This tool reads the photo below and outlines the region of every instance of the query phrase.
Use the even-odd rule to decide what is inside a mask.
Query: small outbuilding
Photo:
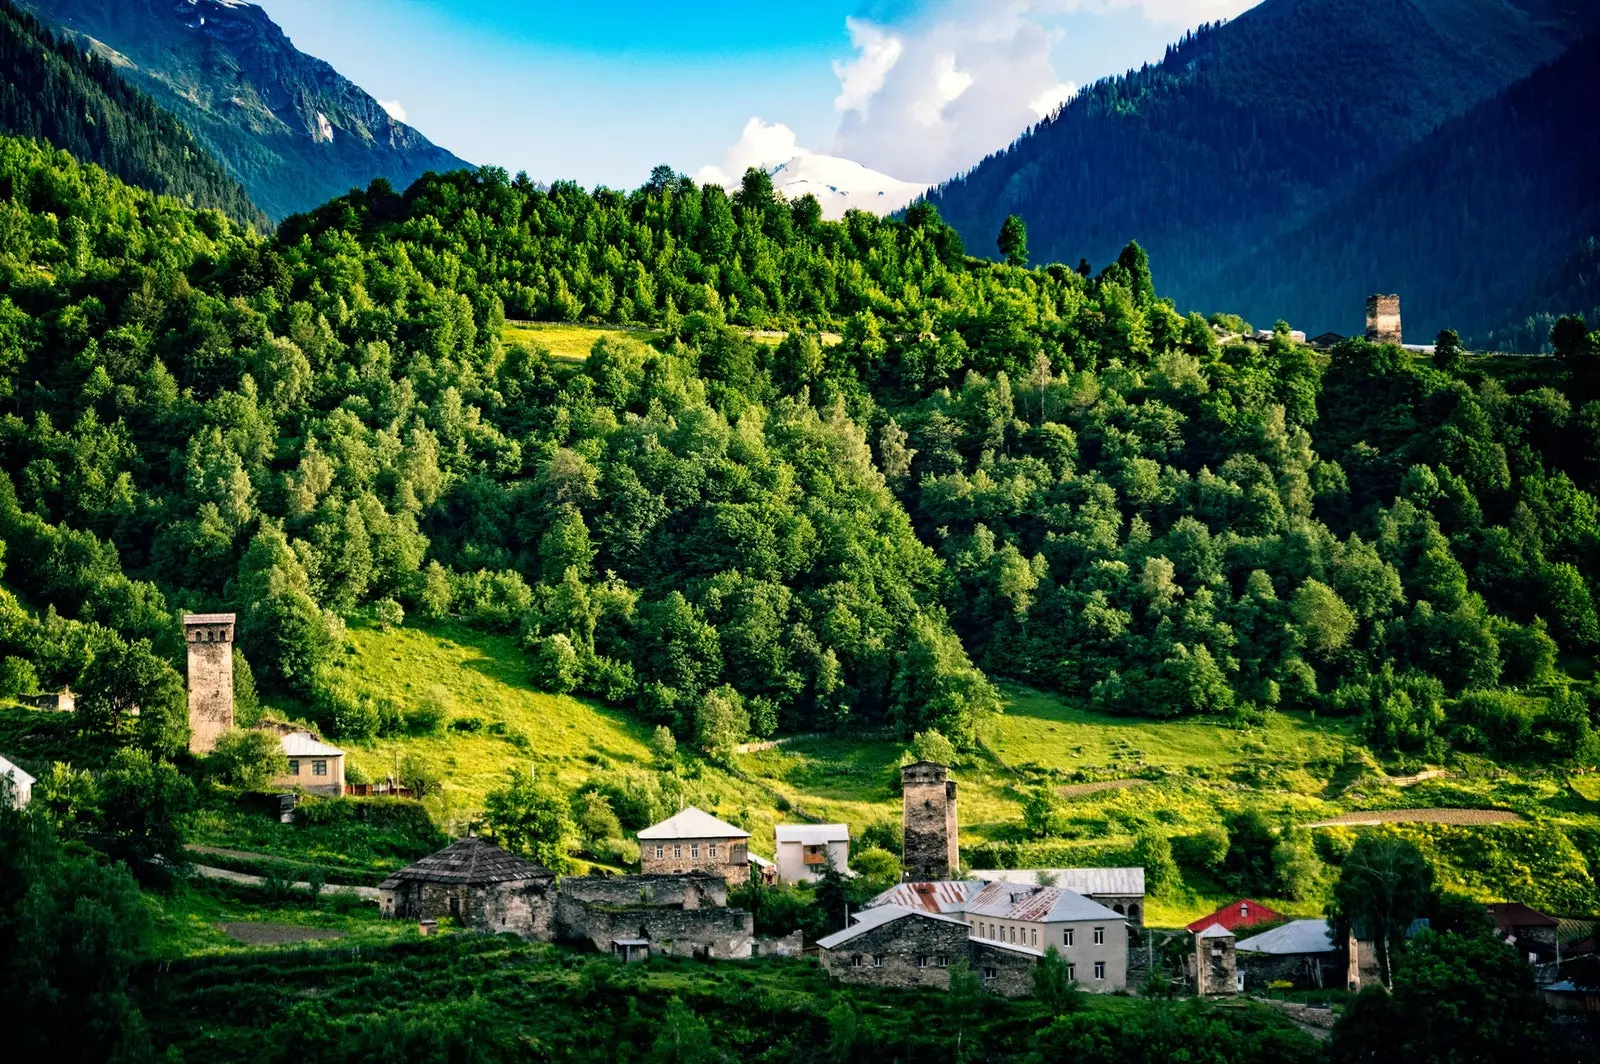
[[[1257,989],[1278,981],[1292,983],[1296,989],[1317,989],[1340,986],[1345,965],[1344,950],[1336,940],[1333,928],[1325,918],[1295,920],[1260,934],[1238,941],[1235,947],[1237,967],[1246,989]]]
[[[468,836],[396,873],[379,885],[380,910],[384,917],[419,919],[450,917],[471,928],[493,932],[510,932],[528,937],[548,940],[551,936],[556,876],[548,869],[510,853],[488,840]]]
[[[847,824],[780,824],[775,827],[777,878],[785,883],[816,882],[830,864],[841,873],[848,872],[850,836]]]
[[[0,801],[7,798],[18,809],[30,804],[32,787],[36,781],[31,775],[0,755]]]

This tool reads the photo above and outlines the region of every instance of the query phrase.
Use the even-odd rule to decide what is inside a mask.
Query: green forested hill
[[[1328,305],[1332,295],[1309,279],[1302,289],[1256,265],[1256,258],[1300,237],[1293,230],[1347,195],[1349,212],[1360,210],[1355,191],[1388,171],[1406,148],[1561,54],[1598,23],[1600,8],[1577,0],[1527,0],[1493,5],[1451,0],[1267,0],[1225,25],[1206,27],[1170,48],[1163,62],[1091,85],[1009,147],[936,189],[928,198],[975,249],[989,254],[1003,218],[1015,212],[1028,222],[1034,256],[1042,261],[1106,263],[1131,239],[1150,250],[1165,290],[1183,306],[1236,313],[1263,324],[1286,317],[1312,334],[1327,329],[1356,332],[1361,303]],[[1471,222],[1455,219],[1443,232],[1425,227],[1427,201],[1413,197],[1393,219],[1401,228],[1383,235],[1396,272],[1426,273],[1433,247],[1458,260],[1492,260],[1498,249]],[[1505,186],[1484,176],[1481,192],[1529,202],[1537,187],[1520,180]],[[1476,310],[1476,292],[1458,292],[1445,325]],[[1335,261],[1344,262],[1364,249],[1339,246]],[[1340,287],[1361,285],[1361,276],[1340,273]]]
[[[1329,323],[1347,333],[1359,331],[1364,296],[1371,292],[1402,292],[1403,320],[1417,339],[1430,340],[1438,329],[1451,326],[1467,336],[1518,351],[1539,350],[1549,332],[1551,312],[1587,312],[1600,323],[1600,288],[1592,265],[1583,262],[1600,230],[1600,198],[1595,195],[1600,166],[1600,133],[1591,119],[1600,91],[1600,36],[1590,35],[1555,61],[1422,140],[1377,179],[1362,185],[1306,223],[1206,281],[1214,290],[1248,292],[1251,302],[1297,322]],[[1491,332],[1532,316],[1535,327],[1493,337]]]
[[[11,140],[0,162],[9,225],[0,252],[6,415],[0,426],[0,528],[16,602],[0,631],[9,682],[108,684],[96,660],[174,651],[175,607],[237,609],[240,644],[263,684],[295,695],[333,733],[357,739],[396,726],[401,708],[344,688],[329,670],[344,616],[376,607],[518,633],[539,684],[620,704],[712,750],[774,731],[938,728],[965,742],[996,697],[983,672],[1020,677],[1115,713],[1246,717],[1289,706],[1354,716],[1379,747],[1435,753],[1449,743],[1516,756],[1570,757],[1587,748],[1591,715],[1584,676],[1596,643],[1597,406],[1591,351],[1515,385],[1356,341],[1325,357],[1280,335],[1265,343],[1224,339],[1237,322],[1184,317],[1156,295],[1144,252],[1132,245],[1097,278],[971,260],[932,209],[822,223],[815,202],[781,203],[758,173],[733,197],[662,171],[634,194],[538,188],[494,170],[427,177],[401,196],[379,181],[257,240]],[[608,334],[579,368],[502,335],[505,314],[652,324],[666,336],[655,346]],[[156,708],[171,687],[150,665],[138,728],[154,746],[177,740]],[[792,329],[775,346],[729,325]]]
[[[0,130],[10,134],[40,138],[71,153],[80,161],[98,164],[129,183],[177,198],[197,208],[215,208],[243,224],[264,227],[267,221],[239,185],[174,116],[122,79],[109,63],[58,40],[31,16],[7,2],[0,2]]]

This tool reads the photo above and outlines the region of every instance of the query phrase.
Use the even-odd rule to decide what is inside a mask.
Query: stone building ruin
[[[234,726],[233,670],[232,665],[235,613],[186,614],[183,619],[187,649],[187,680],[190,730],[189,750],[202,756],[213,750],[219,737]]]
[[[919,761],[902,767],[903,803],[903,878],[910,881],[947,880],[959,869],[957,801],[957,783],[949,778],[948,766],[928,761]]]

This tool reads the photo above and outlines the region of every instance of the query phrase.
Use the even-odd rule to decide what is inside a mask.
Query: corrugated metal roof
[[[951,917],[894,904],[887,904],[861,910],[855,916],[856,923],[847,928],[818,939],[815,944],[821,949],[830,949],[849,941],[868,931],[904,918],[913,918],[951,923],[965,927],[965,922]]]
[[[972,872],[974,878],[988,882],[1000,881],[1018,883],[1039,884],[1041,876],[1049,878],[1052,885],[1086,895],[1136,896],[1145,894],[1145,870],[1141,867],[1115,867],[1111,868],[1078,868],[999,870],[976,870]]]
[[[930,881],[901,883],[881,893],[866,903],[867,908],[894,904],[936,913],[959,911],[968,895],[977,891],[984,884],[974,881]]]
[[[976,939],[970,939],[971,943],[976,947],[998,949],[1010,952],[1023,954],[1034,957],[1040,957],[1044,956],[1044,951],[1033,948],[996,940]]]
[[[1252,899],[1242,898],[1221,907],[1210,914],[1186,925],[1186,930],[1193,932],[1217,924],[1232,930],[1280,920],[1282,915]]]
[[[285,756],[294,758],[343,756],[344,752],[340,749],[321,742],[305,731],[288,733],[281,737],[280,743]]]
[[[640,840],[685,839],[749,838],[749,833],[693,806],[689,806],[665,820],[638,832],[637,836]]]
[[[1058,887],[1045,887],[1005,882],[992,882],[968,898],[961,911],[972,914],[1019,921],[1047,923],[1086,920],[1121,920],[1125,918],[1108,908],[1076,892]]]
[[[775,827],[775,839],[777,843],[793,842],[805,845],[820,845],[833,842],[848,842],[850,838],[848,826],[844,824],[780,824]]]
[[[0,777],[10,777],[19,786],[30,786],[36,782],[35,778],[2,756],[0,756]]]
[[[1234,937],[1233,932],[1219,924],[1214,923],[1197,933],[1196,937],[1200,939],[1207,939],[1229,937]]]
[[[494,883],[553,877],[554,873],[544,867],[505,851],[490,841],[476,837],[467,837],[395,873],[380,884],[380,889],[395,889],[401,882],[412,881],[447,883]]]
[[[1332,929],[1328,921],[1323,919],[1302,919],[1296,920],[1264,933],[1239,941],[1236,947],[1237,951],[1274,955],[1281,955],[1332,952],[1337,948],[1332,939]]]

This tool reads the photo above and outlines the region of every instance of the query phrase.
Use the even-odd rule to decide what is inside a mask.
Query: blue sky
[[[907,180],[935,181],[962,169],[1007,142],[1075,86],[1160,55],[1166,42],[1202,20],[1236,15],[1250,0],[801,0],[789,3],[712,0],[684,3],[463,0],[258,0],[301,49],[328,61],[436,142],[471,161],[527,171],[535,177],[632,188],[660,161],[703,177],[800,152],[839,154]]]

